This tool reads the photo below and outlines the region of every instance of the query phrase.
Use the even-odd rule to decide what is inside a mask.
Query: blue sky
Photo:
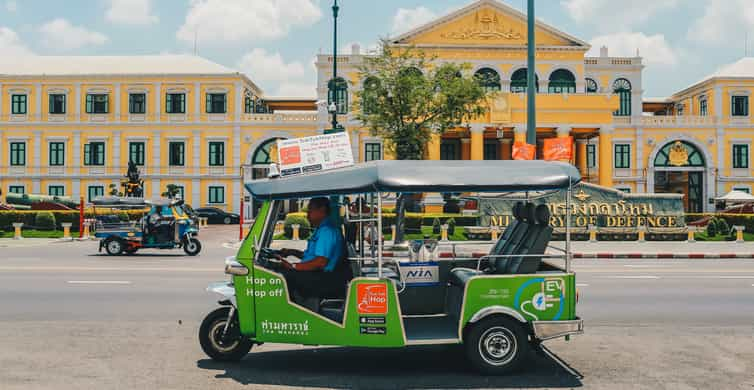
[[[315,72],[312,64],[315,53],[331,51],[331,0],[0,0],[0,56],[34,54],[59,55],[127,55],[173,53],[192,53],[196,36],[199,54],[224,65],[244,71],[271,95],[314,95]],[[754,0],[537,0],[537,16],[549,24],[591,43],[596,49],[603,44],[609,46],[611,55],[634,55],[638,48],[647,65],[644,75],[645,96],[667,96],[744,55],[746,33],[754,42]],[[340,0],[339,47],[345,48],[355,41],[368,48],[380,37],[396,34],[469,4],[469,0]],[[525,8],[525,0],[502,0],[517,9]],[[749,51],[754,50],[754,43],[749,43]]]

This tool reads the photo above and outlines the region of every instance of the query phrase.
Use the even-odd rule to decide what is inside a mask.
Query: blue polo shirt
[[[339,229],[331,222],[329,218],[325,218],[320,224],[308,240],[306,249],[303,254],[301,262],[304,263],[311,261],[317,257],[324,257],[328,259],[328,263],[324,269],[325,272],[332,272],[343,254],[343,238]]]

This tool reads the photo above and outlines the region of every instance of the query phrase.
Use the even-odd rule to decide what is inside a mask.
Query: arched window
[[[548,93],[576,93],[576,88],[575,77],[571,72],[565,69],[559,69],[555,71],[550,75],[548,89]]]
[[[629,81],[624,78],[618,78],[613,84],[613,92],[619,96],[620,104],[619,109],[613,113],[618,116],[631,116],[631,85]]]
[[[338,78],[330,80],[328,84],[328,105],[335,101],[337,108],[337,114],[346,114],[348,111],[348,87],[346,82],[343,78],[339,77]]]
[[[500,75],[494,70],[490,68],[481,68],[474,74],[475,78],[482,88],[487,92],[497,92],[501,90],[501,82]]]
[[[685,141],[678,140],[678,141],[671,142],[662,147],[655,158],[654,163],[654,167],[706,167],[703,153],[694,145]]]
[[[375,77],[370,76],[365,79],[363,83],[363,88],[361,98],[361,109],[365,115],[369,115],[375,112],[378,102],[377,91],[380,85],[379,80]]]
[[[585,83],[586,81],[586,92],[589,93],[597,93],[599,90],[597,82],[593,79],[589,78],[586,78]]]
[[[513,93],[525,93],[527,90],[527,68],[523,68],[517,70],[512,74],[511,79],[510,91]],[[538,75],[535,74],[535,80],[536,92],[540,92],[539,91]]]

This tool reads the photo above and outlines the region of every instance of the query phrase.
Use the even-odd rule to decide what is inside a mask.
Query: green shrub
[[[128,222],[130,219],[129,214],[126,212],[122,211],[117,214],[120,221],[124,222]]]
[[[440,234],[441,227],[441,223],[439,218],[435,217],[432,223],[432,233],[435,234]]]
[[[718,218],[716,222],[716,227],[718,234],[723,235],[728,235],[732,229],[730,227],[726,220],[723,218]]]
[[[706,228],[706,232],[707,236],[711,238],[716,236],[717,232],[717,225],[714,219],[711,219],[708,224]]]
[[[448,235],[450,236],[454,235],[456,226],[456,220],[452,217],[448,219],[444,223],[448,225]]]
[[[284,234],[286,238],[291,239],[293,236],[293,229],[292,225],[296,224],[300,224],[299,233],[299,238],[303,240],[304,239],[308,239],[312,231],[311,226],[307,218],[299,215],[291,215],[289,214],[286,218],[284,222]]]
[[[48,211],[42,211],[35,214],[34,227],[39,230],[55,230],[56,226],[56,222],[55,217],[53,213]]]

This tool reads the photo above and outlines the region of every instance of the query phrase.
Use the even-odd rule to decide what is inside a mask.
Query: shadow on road
[[[178,253],[148,253],[140,253],[116,255],[109,255],[105,253],[100,253],[90,254],[86,256],[93,257],[100,257],[117,259],[118,258],[135,258],[160,257],[164,257],[181,258],[185,257],[187,258],[191,257],[182,252]]]
[[[215,378],[230,378],[242,384],[269,385],[281,385],[299,387],[351,389],[356,388],[397,389],[412,388],[416,389],[445,388],[463,389],[474,388],[581,387],[581,381],[565,370],[552,359],[532,353],[523,370],[519,374],[497,377],[479,375],[468,366],[460,346],[425,346],[396,349],[323,348],[251,353],[239,363],[221,363],[206,359],[198,360],[197,365],[201,369],[225,371],[217,374]]]

